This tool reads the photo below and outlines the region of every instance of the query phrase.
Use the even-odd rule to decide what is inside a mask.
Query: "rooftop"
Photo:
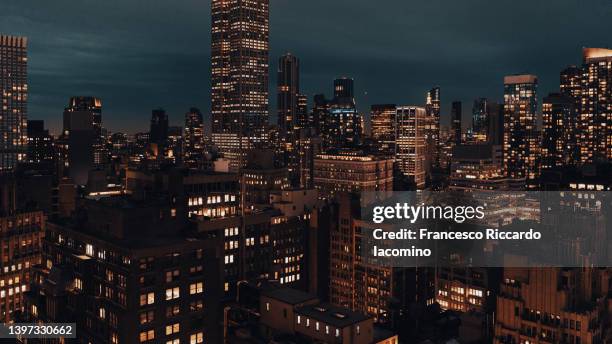
[[[317,300],[316,296],[303,292],[299,290],[288,288],[281,287],[277,288],[266,289],[262,291],[262,295],[293,305],[299,304],[313,300]]]
[[[342,328],[368,320],[370,317],[361,313],[351,311],[345,308],[338,307],[324,303],[305,306],[296,309],[296,313],[304,316],[333,326],[338,328]]]

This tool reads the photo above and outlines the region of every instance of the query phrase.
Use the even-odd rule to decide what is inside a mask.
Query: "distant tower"
[[[266,142],[268,134],[268,104],[269,0],[236,1],[212,0],[211,5],[212,26],[211,30],[212,134],[213,141],[230,162],[232,170],[237,170],[241,161],[244,162],[245,150]]]
[[[99,130],[101,123],[102,102],[99,98],[78,96],[71,98],[68,105],[65,109],[63,116],[63,127],[62,140],[65,144],[66,152],[65,156],[66,158],[65,165],[68,169],[68,174],[76,184],[81,185],[87,184],[89,172],[95,167],[95,153],[100,141]]]
[[[354,98],[354,81],[352,78],[342,77],[334,80],[334,98]]]
[[[196,168],[201,167],[204,150],[204,133],[203,116],[199,109],[195,108],[191,108],[185,115],[185,124],[183,142],[184,142],[183,155],[184,155],[183,162],[187,167]]]
[[[552,93],[543,99],[542,118],[541,168],[546,169],[557,167],[566,166],[572,164],[575,158],[575,130],[573,117],[575,113],[575,105],[572,98],[566,96],[558,93]]]
[[[537,163],[539,156],[539,136],[537,128],[537,92],[538,80],[536,75],[514,75],[504,77],[504,146],[503,157],[505,174],[512,178],[525,178],[533,181],[538,175]]]
[[[396,104],[377,104],[371,106],[371,136],[376,145],[379,154],[385,156],[393,156],[395,152],[396,131],[395,128]]]
[[[27,103],[28,95],[27,72],[27,38],[21,37],[0,35],[0,96],[2,100],[0,107],[0,171],[13,170],[20,161],[26,160],[27,134]]]
[[[151,123],[150,128],[150,142],[162,145],[165,143],[168,138],[168,128],[169,126],[168,117],[165,110],[161,108],[159,108],[152,111]]]
[[[396,112],[395,118],[396,136],[396,153],[395,158],[398,163],[400,171],[405,175],[412,178],[417,188],[421,189],[425,187],[426,177],[426,156],[425,131],[424,126],[426,113],[424,108],[412,106],[398,106]]]
[[[461,144],[462,140],[462,104],[459,100],[452,103],[451,110],[451,128],[453,135],[453,140],[455,144]]]
[[[474,101],[472,109],[472,132],[474,140],[481,142],[487,141],[487,134],[489,125],[488,106],[487,107],[488,102],[487,98],[479,98]]]
[[[580,163],[588,163],[612,159],[612,50],[600,48],[584,48],[583,53],[584,62],[583,67],[583,79],[581,83],[582,88],[580,94],[580,113],[577,123],[577,145],[580,152]]]

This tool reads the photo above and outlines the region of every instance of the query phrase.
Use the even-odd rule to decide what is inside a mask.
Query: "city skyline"
[[[597,6],[582,6],[568,2],[561,3],[543,2],[537,4],[517,3],[511,12],[501,4],[491,5],[481,2],[459,5],[455,3],[415,5],[393,2],[394,13],[384,13],[388,7],[353,1],[349,9],[342,1],[322,6],[315,1],[293,5],[271,0],[271,49],[269,59],[273,62],[287,50],[301,59],[302,93],[307,94],[311,105],[313,94],[324,93],[331,98],[331,81],[340,75],[355,78],[355,92],[358,111],[368,117],[370,104],[387,103],[424,105],[425,92],[437,84],[442,88],[442,124],[447,126],[451,102],[458,99],[468,108],[478,96],[501,100],[504,75],[527,72],[539,75],[541,96],[558,90],[559,72],[569,64],[581,64],[581,46],[610,46],[604,17],[612,12],[612,5],[596,0]],[[103,125],[113,131],[134,132],[143,131],[151,110],[160,106],[166,108],[172,125],[181,125],[184,114],[192,105],[201,108],[208,130],[210,122],[209,76],[210,36],[210,2],[189,1],[180,6],[151,2],[143,13],[137,1],[116,5],[112,10],[88,1],[70,7],[34,1],[29,4],[7,5],[0,29],[5,34],[29,36],[29,119],[43,119],[56,135],[61,127],[61,112],[71,96],[89,95],[101,98],[103,103]],[[270,103],[275,104],[276,64],[270,63]],[[525,12],[528,5],[531,14],[520,18],[523,23],[519,29],[503,23]],[[305,13],[316,15],[315,22],[295,20]],[[581,30],[566,24],[574,21],[581,22]],[[270,107],[271,124],[275,122],[276,110]],[[474,11],[484,12],[474,24]],[[386,15],[374,18],[368,15],[372,11]],[[355,18],[346,24],[337,18]],[[369,25],[358,24],[367,17]],[[128,20],[135,15],[139,20]],[[560,18],[546,21],[542,18]]]

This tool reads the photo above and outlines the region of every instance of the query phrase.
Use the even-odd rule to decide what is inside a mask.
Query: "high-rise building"
[[[317,120],[322,121],[321,134],[325,150],[332,150],[340,148],[353,148],[359,145],[361,141],[362,131],[362,118],[357,111],[353,91],[354,80],[350,78],[345,77],[334,80],[334,98],[329,102],[324,101],[324,97],[315,98],[315,104],[317,115],[324,117]],[[321,104],[317,103],[318,100]]]
[[[582,68],[583,74],[580,95],[580,113],[577,123],[577,145],[580,152],[580,163],[587,163],[612,159],[612,49],[592,48],[583,48],[584,63]]]
[[[211,30],[212,132],[213,141],[230,162],[231,170],[237,170],[244,157],[243,151],[266,141],[268,120],[268,100],[269,6],[269,0],[237,1],[213,0],[211,4],[212,26]]]
[[[302,129],[307,128],[313,128],[313,124],[308,112],[308,97],[300,93],[297,97],[297,113],[296,111],[297,119],[297,126]]]
[[[393,156],[395,153],[395,126],[396,104],[377,104],[371,106],[371,135],[378,152],[382,155],[389,156]]]
[[[61,140],[61,145],[64,152],[63,155],[65,159],[64,164],[68,171],[68,176],[70,176],[76,184],[81,185],[87,184],[89,172],[95,168],[95,153],[100,151],[96,149],[100,147],[100,138],[98,129],[101,129],[101,118],[102,104],[100,99],[93,97],[72,97],[64,111],[63,118],[63,130]]]
[[[537,128],[537,92],[538,80],[536,75],[513,75],[504,77],[504,149],[503,154],[505,174],[512,178],[525,178],[529,181],[534,179],[538,176],[539,140],[539,134]]]
[[[489,119],[488,124],[487,140],[489,144],[502,146],[504,137],[503,135],[504,131],[504,107],[496,102],[488,101],[487,104],[487,115]]]
[[[406,176],[412,179],[417,188],[421,189],[425,187],[426,177],[426,153],[425,130],[426,113],[424,108],[413,106],[398,106],[396,112],[395,118],[396,138],[396,149],[395,157],[400,171]]]
[[[427,92],[425,105],[426,115],[425,130],[427,157],[427,169],[430,170],[432,166],[440,166],[440,91],[440,87],[435,87]]]
[[[488,106],[488,102],[487,98],[479,98],[474,101],[472,111],[472,140],[479,142],[487,142],[487,137],[489,125]]]
[[[204,152],[204,131],[203,116],[199,109],[195,108],[191,108],[185,115],[185,122],[183,142],[183,162],[187,167],[194,168],[203,168]]]
[[[150,341],[202,343],[205,337],[214,342],[220,342],[220,307],[222,264],[219,248],[222,244],[222,237],[194,239],[194,233],[186,234],[190,227],[185,223],[184,209],[167,199],[133,200],[127,197],[108,197],[98,200],[85,200],[80,208],[84,215],[78,222],[49,222],[44,242],[45,254],[42,265],[38,267],[25,314],[27,322],[75,322],[79,339],[97,343],[141,343]]]
[[[329,114],[330,102],[325,96],[324,94],[316,94],[313,98],[313,106],[309,120],[317,134],[321,134],[322,137],[326,127],[324,122],[327,118]]]
[[[304,97],[300,96],[299,79],[299,59],[289,53],[280,57],[278,67],[277,87],[278,109],[277,108],[279,137],[283,156],[283,161],[288,171],[290,180],[292,185],[298,186],[300,179],[299,150],[298,139],[299,131],[305,116],[304,111],[308,112],[304,107]]]
[[[541,166],[542,169],[547,169],[569,165],[576,161],[575,124],[575,104],[572,98],[566,96],[558,93],[552,93],[543,99],[542,118]]]
[[[389,191],[391,191],[393,186],[393,159],[382,158],[369,155],[365,155],[358,152],[338,154],[325,154],[317,155],[314,161],[314,187],[319,190],[319,198],[330,199],[343,192]]]
[[[279,58],[277,78],[277,95],[278,105],[277,103],[278,125],[281,138],[283,138],[286,144],[292,144],[292,135],[294,130],[297,125],[298,118],[297,114],[298,108],[298,96],[300,95],[299,66],[299,59],[293,55],[288,53]]]
[[[27,38],[23,37],[0,35],[0,95],[2,102],[0,106],[0,170],[13,170],[18,163],[26,159],[27,141],[27,105],[28,95],[27,72]]]
[[[451,108],[451,129],[453,136],[453,142],[456,144],[461,144],[462,140],[462,103],[459,101],[453,101]]]
[[[610,343],[609,332],[605,331],[601,315],[607,312],[608,299],[605,295],[609,292],[610,273],[608,269],[583,268],[585,269],[548,267],[546,268],[516,269],[505,269],[503,279],[497,301],[494,344],[519,343]]]
[[[338,99],[343,98],[354,98],[354,81],[352,78],[342,77],[334,80],[334,98]]]
[[[28,120],[27,132],[28,138],[28,150],[27,161],[33,163],[52,162],[54,158],[53,142],[52,137],[46,129],[44,129],[44,120]]]
[[[338,196],[339,209],[335,220],[338,225],[331,227],[330,238],[330,300],[332,304],[373,316],[375,321],[397,330],[406,342],[417,342],[410,339],[418,327],[417,314],[408,310],[412,309],[424,309],[435,302],[434,269],[426,268],[392,267],[378,265],[363,255],[364,251],[363,246],[365,241],[368,240],[365,228],[374,228],[378,225],[362,218],[359,198],[355,195],[342,194]]]
[[[160,145],[164,145],[168,138],[169,123],[167,114],[165,110],[161,108],[152,110],[150,126],[150,142]]]

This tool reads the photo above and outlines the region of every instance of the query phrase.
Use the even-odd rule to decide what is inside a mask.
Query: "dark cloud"
[[[473,98],[483,96],[500,100],[504,74],[528,72],[540,75],[540,95],[558,88],[558,71],[566,65],[580,63],[581,46],[610,46],[612,3],[608,0],[470,0],[462,1],[440,0],[429,1],[383,0],[376,1],[354,0],[271,0],[271,71],[275,70],[277,57],[288,50],[301,57],[303,93],[331,93],[331,81],[336,76],[347,75],[355,78],[360,110],[366,112],[371,103],[421,104],[425,91],[434,85],[441,85],[445,114],[452,100],[463,100],[467,112]],[[113,130],[137,131],[146,129],[151,108],[164,106],[178,125],[189,106],[198,106],[205,112],[209,111],[210,2],[206,0],[53,0],[6,0],[0,15],[0,33],[27,35],[30,39],[30,118],[45,118],[56,131],[60,125],[61,111],[71,95],[95,95],[104,99],[104,124]],[[271,73],[271,87],[275,81],[275,73]]]

